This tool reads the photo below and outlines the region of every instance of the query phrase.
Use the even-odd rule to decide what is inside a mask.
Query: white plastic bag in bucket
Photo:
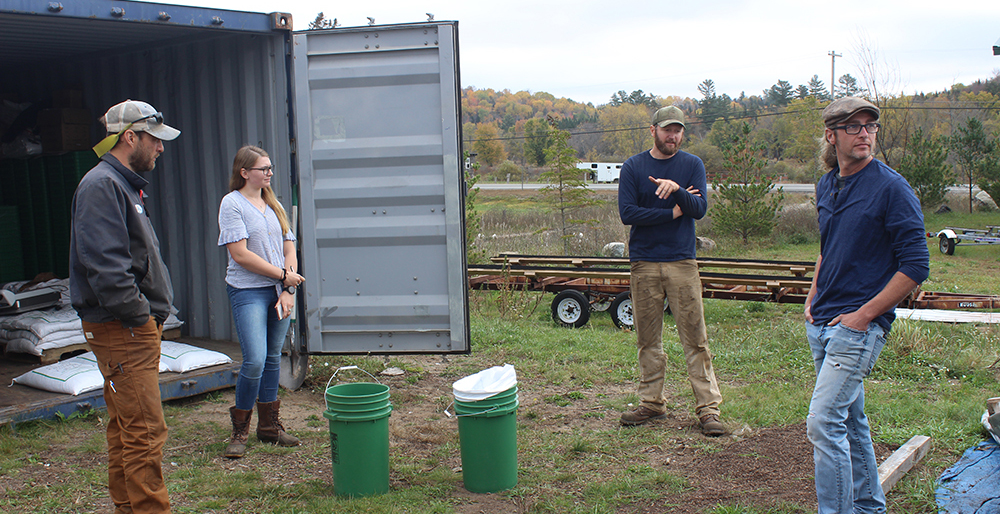
[[[496,366],[465,377],[453,383],[453,393],[456,400],[466,402],[472,402],[486,399],[505,391],[517,385],[516,371],[512,365],[506,363],[502,366]]]

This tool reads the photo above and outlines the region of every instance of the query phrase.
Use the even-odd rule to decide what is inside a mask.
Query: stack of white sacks
[[[57,306],[48,309],[31,311],[8,316],[0,316],[0,341],[5,342],[4,353],[25,353],[37,356],[41,356],[45,350],[56,349],[86,343],[83,333],[80,318],[70,304],[69,279],[54,279],[34,285],[26,290],[49,288],[60,292],[60,300]],[[172,313],[164,323],[164,331],[179,327],[184,323]],[[28,281],[6,283],[2,289],[19,292]]]
[[[7,316],[0,316],[0,338],[5,344],[5,353],[24,353],[41,356],[43,351],[86,343],[80,318],[70,304],[68,279],[56,279],[34,285],[29,290],[46,287],[61,292],[58,306]],[[103,378],[98,368],[93,352],[89,352],[46,366],[37,368],[14,379],[11,385],[17,383],[53,392],[76,395],[103,387]],[[182,373],[200,368],[233,362],[226,354],[171,341],[163,341],[161,347],[160,372],[171,372]],[[184,323],[172,313],[164,324],[164,331],[179,327]],[[18,292],[28,282],[12,282],[4,285],[3,289]]]

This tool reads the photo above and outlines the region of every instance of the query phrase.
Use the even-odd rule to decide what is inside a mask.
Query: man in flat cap
[[[719,418],[722,398],[713,367],[703,312],[702,289],[695,253],[695,220],[703,218],[707,211],[707,200],[703,193],[707,188],[705,168],[700,158],[679,150],[684,137],[685,119],[683,112],[675,106],[667,106],[655,112],[650,129],[655,142],[652,148],[628,159],[621,168],[618,200],[621,221],[630,226],[629,255],[631,263],[630,288],[637,340],[640,381],[637,389],[642,402],[636,409],[623,413],[620,420],[621,425],[637,425],[666,416],[666,403],[663,395],[666,360],[662,343],[664,300],[668,300],[685,354],[688,378],[695,396],[695,413],[705,436],[718,437],[726,432]]]
[[[147,180],[139,174],[153,170],[157,158],[164,150],[162,141],[175,139],[181,132],[163,123],[163,115],[145,102],[128,100],[111,107],[102,119],[109,136],[94,148],[102,160],[82,178],[73,197],[70,260],[71,303],[81,318],[84,332],[104,379],[104,396],[108,411],[107,435],[109,459],[109,491],[117,513],[170,513],[170,505],[161,467],[163,446],[167,437],[158,380],[162,326],[172,307],[173,295],[169,274],[160,254],[159,244],[144,203]]]
[[[864,407],[864,379],[870,373],[882,349],[894,318],[894,307],[929,275],[929,256],[920,204],[909,184],[901,175],[873,157],[880,111],[876,106],[861,98],[847,97],[835,100],[822,112],[825,125],[822,159],[830,171],[820,178],[815,191],[821,239],[820,253],[804,309],[807,336],[818,373],[807,419],[807,434],[814,447],[815,481],[820,513],[886,513],[886,508]]]

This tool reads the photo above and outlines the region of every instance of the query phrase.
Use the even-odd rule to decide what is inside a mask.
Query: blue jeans
[[[242,352],[242,363],[236,386],[235,405],[237,409],[252,410],[256,401],[263,403],[271,402],[277,399],[281,352],[291,318],[279,320],[275,306],[278,300],[276,287],[269,287],[240,289],[227,285],[227,290],[231,303],[236,329]]]
[[[864,412],[864,394],[863,379],[869,375],[885,343],[884,329],[876,323],[870,323],[867,332],[860,332],[839,324],[834,326],[807,324],[806,328],[817,374],[816,382],[807,417],[807,434],[814,447],[815,481],[820,514],[886,513],[885,497],[880,484],[868,421]]]

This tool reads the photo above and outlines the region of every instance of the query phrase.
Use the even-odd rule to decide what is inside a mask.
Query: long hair
[[[246,168],[252,168],[261,157],[269,157],[266,151],[258,147],[250,145],[246,145],[239,149],[234,158],[232,172],[229,183],[230,191],[238,190],[246,185],[246,179],[242,176],[241,171]],[[261,195],[266,204],[272,208],[278,219],[283,235],[287,234],[291,231],[286,212],[278,200],[270,185],[261,189]]]
[[[820,148],[817,156],[821,166],[825,166],[825,171],[829,171],[839,166],[835,146],[830,143],[824,135],[819,138]]]

